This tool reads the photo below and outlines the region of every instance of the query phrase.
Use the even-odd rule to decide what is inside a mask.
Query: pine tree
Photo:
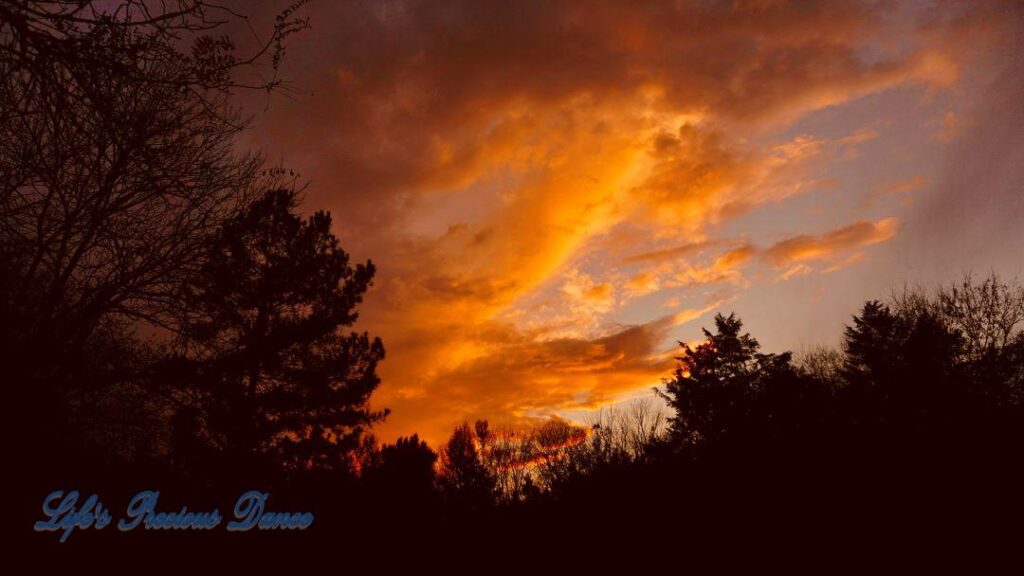
[[[188,311],[183,347],[195,358],[194,392],[198,391],[211,435],[220,439],[226,452],[290,468],[335,469],[351,466],[351,455],[365,429],[388,414],[369,410],[368,399],[380,382],[375,369],[384,356],[382,341],[362,333],[340,331],[357,321],[356,309],[376,273],[372,262],[352,266],[331,230],[331,215],[320,211],[305,219],[297,215],[295,191],[273,189],[241,215],[225,225],[198,277],[189,285],[187,299],[194,304]]]

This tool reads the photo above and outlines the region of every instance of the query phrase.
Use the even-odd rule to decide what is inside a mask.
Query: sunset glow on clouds
[[[768,321],[775,305],[803,308],[791,331],[775,322],[764,343],[790,347],[811,318],[826,319],[825,334],[855,311],[857,300],[903,281],[932,279],[907,273],[907,266],[933,266],[921,214],[943,213],[927,195],[967,193],[950,189],[961,175],[944,168],[951,150],[991,122],[984,103],[1021,85],[1005,75],[1021,69],[1019,54],[1009,61],[999,56],[1020,39],[1021,13],[1012,3],[892,3],[749,1],[721,2],[466,2],[318,2],[309,7],[314,29],[291,45],[294,84],[309,95],[272,102],[252,144],[311,179],[308,205],[331,209],[342,244],[358,259],[372,258],[380,274],[363,307],[359,327],[381,336],[388,353],[375,403],[394,412],[379,434],[386,438],[417,431],[435,443],[465,418],[506,421],[599,407],[653,387],[672,369],[675,340],[691,340],[714,312],[736,309],[751,326]],[[992,180],[990,195],[1019,191],[1020,171]],[[991,249],[990,266],[1019,274],[1006,247]],[[1001,150],[1019,157],[1020,139],[1010,138]],[[964,151],[967,164],[990,144]],[[851,286],[867,287],[853,297],[840,296]],[[1007,239],[1022,247],[1019,231]]]

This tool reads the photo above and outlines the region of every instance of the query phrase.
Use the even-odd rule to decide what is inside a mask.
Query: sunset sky
[[[895,287],[955,280],[967,271],[1024,277],[1024,50],[1024,10],[1019,2],[790,2],[771,0],[642,2],[316,1],[306,8],[313,27],[290,42],[283,72],[298,93],[260,101],[248,145],[310,180],[304,209],[329,208],[343,246],[357,259],[373,259],[379,270],[357,326],[383,338],[387,352],[373,404],[394,411],[377,435],[386,440],[415,431],[436,444],[461,420],[481,418],[509,422],[555,414],[572,417],[649,391],[672,369],[677,340],[695,341],[717,311],[736,311],[768,351],[838,344],[843,326],[866,298],[887,296]],[[281,6],[266,3],[270,19]]]

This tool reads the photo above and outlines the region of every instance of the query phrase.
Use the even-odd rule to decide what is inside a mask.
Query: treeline
[[[529,541],[533,550],[594,545],[675,545],[695,553],[706,547],[764,546],[807,555],[858,546],[866,552],[937,553],[936,546],[959,550],[971,544],[1012,548],[1020,544],[1024,478],[1024,287],[992,277],[967,278],[932,290],[904,290],[884,301],[867,301],[843,332],[839,349],[820,347],[797,355],[765,353],[735,315],[718,315],[698,346],[681,345],[676,372],[655,391],[660,399],[636,400],[621,408],[601,411],[588,426],[555,419],[524,428],[494,426],[483,420],[459,425],[436,451],[414,436],[380,447],[367,442],[349,498],[330,514],[351,518],[354,513],[385,534],[398,524],[420,528],[429,543],[439,534],[487,551]]]
[[[735,315],[716,315],[714,331],[705,330],[705,341],[694,348],[683,344],[674,376],[655,392],[665,402],[637,401],[623,409],[604,413],[590,428],[555,420],[526,431],[493,431],[485,421],[459,426],[439,451],[438,476],[431,483],[453,508],[526,508],[571,516],[610,513],[616,504],[642,500],[656,487],[653,505],[695,507],[718,489],[686,494],[664,485],[710,478],[725,484],[738,481],[764,491],[776,481],[789,486],[774,486],[789,497],[818,493],[821,506],[841,505],[845,497],[857,499],[874,490],[872,510],[885,513],[882,501],[896,509],[916,504],[948,512],[954,503],[1005,496],[1004,507],[1019,499],[1024,437],[1024,288],[992,276],[979,281],[970,277],[934,291],[906,290],[886,302],[868,301],[844,331],[841,349],[817,348],[799,355],[764,353]],[[418,443],[424,461],[433,460],[428,447]],[[848,490],[846,497],[819,491]]]

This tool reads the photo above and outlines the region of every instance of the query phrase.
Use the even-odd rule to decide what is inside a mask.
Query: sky
[[[309,181],[304,208],[330,210],[342,245],[356,260],[373,260],[379,273],[361,308],[357,328],[382,337],[387,352],[373,404],[393,411],[375,433],[385,441],[415,432],[437,445],[457,423],[482,418],[514,425],[552,416],[575,417],[649,393],[672,369],[679,342],[698,341],[716,312],[736,312],[768,352],[838,345],[843,326],[863,303],[909,285],[933,286],[972,273],[1024,276],[1024,50],[1024,6],[1014,2],[807,2],[771,0],[636,2],[385,1],[313,3],[303,9],[313,27],[289,41],[283,73],[296,93],[260,102],[246,143]],[[245,6],[255,22],[271,19],[279,5]]]

